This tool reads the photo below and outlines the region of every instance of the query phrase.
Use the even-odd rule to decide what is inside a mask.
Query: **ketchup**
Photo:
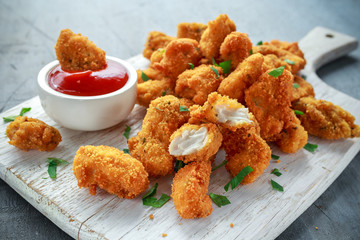
[[[81,96],[94,96],[101,95],[113,92],[120,89],[125,85],[128,80],[128,75],[125,67],[118,63],[114,61],[108,60],[106,68],[98,71],[93,71],[89,70],[81,72],[71,72],[65,71],[61,69],[60,65],[56,67],[49,73],[48,82],[50,87],[58,92],[70,95]]]

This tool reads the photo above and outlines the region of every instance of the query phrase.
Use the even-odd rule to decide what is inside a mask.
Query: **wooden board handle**
[[[322,27],[315,27],[304,37],[299,41],[299,46],[304,53],[306,58],[307,62],[305,69],[306,72],[310,71],[314,71],[329,62],[343,56],[356,49],[358,45],[358,41],[353,37],[332,30]]]

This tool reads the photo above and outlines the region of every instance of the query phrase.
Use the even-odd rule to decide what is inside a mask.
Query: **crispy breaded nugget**
[[[33,118],[29,118],[25,116],[18,116],[14,121],[9,124],[6,130],[6,134],[10,140],[8,143],[22,150],[27,151],[31,149],[35,149],[41,151],[51,151],[55,149],[61,141],[62,137],[57,129],[53,127],[48,125],[42,121]]]
[[[197,104],[202,105],[206,100],[208,95],[212,92],[217,90],[221,82],[224,78],[222,75],[223,71],[221,67],[214,66],[208,65],[201,65],[195,68],[187,70],[178,76],[176,83],[175,89],[175,93],[181,97],[190,99]],[[218,74],[217,75],[213,69],[217,70]]]
[[[222,81],[218,89],[218,91],[220,94],[229,96],[230,98],[237,99],[240,103],[244,103],[244,91],[252,85],[258,79],[262,72],[262,65],[265,58],[260,54],[253,54],[247,58],[241,63],[238,66],[231,74]]]
[[[245,91],[245,98],[246,104],[257,120],[260,126],[261,132],[261,137],[268,141],[273,141],[277,140],[282,129],[287,128],[294,118],[290,107],[291,103],[293,76],[289,71],[285,70],[283,71],[282,75],[276,78],[269,75],[270,70],[261,75],[258,81],[253,84],[250,88]]]
[[[176,159],[181,160],[185,163],[188,163],[194,161],[209,161],[210,157],[217,153],[222,143],[222,136],[220,130],[215,124],[209,123],[207,124],[196,125],[192,124],[186,124],[181,127],[172,134],[170,138],[169,152],[171,155],[176,157]]]
[[[153,31],[149,33],[145,44],[145,48],[143,51],[143,56],[146,58],[150,59],[152,53],[160,48],[165,48],[171,41],[175,39],[174,37],[170,36],[167,35],[161,32],[155,31]]]
[[[153,66],[157,69],[162,72],[173,80],[176,80],[179,74],[180,74],[187,69],[190,68],[189,63],[196,65],[202,56],[198,47],[198,43],[196,40],[185,38],[181,38],[171,41],[166,48],[164,56],[160,63],[154,63]]]
[[[252,44],[249,38],[248,39],[248,34],[244,33],[237,32],[233,32],[229,34],[228,34],[221,45],[220,50],[220,55],[223,60],[231,60],[231,68],[234,69],[238,66],[239,62],[240,63],[249,56],[250,56],[250,52],[252,48]]]
[[[301,111],[305,114],[301,115],[297,115],[306,131],[310,134],[326,139],[336,139],[347,138],[360,137],[360,127],[354,123],[355,119],[350,113],[338,106],[330,102],[323,100],[317,100],[311,97],[306,97],[300,99],[292,105],[295,110]]]
[[[185,219],[200,218],[206,217],[211,214],[212,210],[212,202],[210,198],[207,194],[209,183],[211,171],[211,165],[210,161],[204,161],[200,162],[193,162],[185,166],[178,171],[175,175],[172,186],[172,192],[171,196],[173,199],[174,204],[177,211],[180,216]]]
[[[144,119],[141,130],[136,137],[129,138],[128,143],[129,149],[132,156],[142,162],[146,170],[149,174],[149,176],[163,176],[169,174],[173,171],[173,163],[174,159],[168,152],[169,141],[171,134],[189,120],[189,111],[184,111],[180,112],[180,106],[188,102],[182,102],[177,98],[171,95],[166,96],[155,99],[151,102]]]
[[[226,157],[227,163],[225,167],[234,178],[241,170],[247,166],[250,166],[254,171],[250,173],[243,179],[242,184],[248,184],[253,182],[262,174],[269,164],[271,157],[271,150],[267,143],[262,139],[258,133],[256,133],[256,128],[245,129],[243,128],[238,128],[235,132],[228,130],[223,131],[223,146],[226,153]]]
[[[304,97],[315,97],[315,95],[313,87],[310,83],[306,81],[301,77],[297,75],[295,75],[294,78],[294,83],[293,87],[292,96],[291,102],[294,102]]]
[[[55,47],[56,54],[62,69],[66,71],[75,71],[96,70],[105,69],[106,65],[105,51],[97,47],[93,42],[88,40],[88,38],[79,34],[75,34],[69,29],[65,29],[61,31]]]
[[[304,54],[299,47],[297,42],[294,42],[290,43],[285,41],[273,40],[269,42],[264,42],[264,45],[272,45],[290,52],[304,59]]]
[[[153,52],[150,58],[150,66],[155,63],[158,62],[159,62],[163,59],[165,51],[165,48],[159,48],[159,49]]]
[[[203,33],[207,27],[207,25],[200,23],[179,23],[177,26],[177,37],[180,38],[188,38],[193,39],[199,42]]]
[[[217,59],[219,55],[220,47],[224,40],[227,35],[234,31],[236,31],[236,27],[233,21],[229,19],[226,14],[221,14],[214,20],[208,22],[208,26],[202,35],[199,43],[202,54],[208,59],[210,60],[213,58]]]
[[[106,146],[89,146],[81,146],[77,152],[73,162],[73,172],[78,181],[78,186],[88,188],[90,193],[95,196],[96,192],[96,185],[110,193],[122,198],[132,199],[147,189],[149,184],[148,175],[143,165],[136,159],[114,147]]]
[[[145,82],[137,84],[137,104],[147,107],[148,107],[151,101],[159,97],[167,95],[174,95],[174,90],[173,92],[174,87],[170,80],[168,79],[165,79],[161,80],[149,80]]]
[[[284,64],[289,70],[290,68],[291,73],[295,74],[304,68],[306,61],[302,58],[290,52],[272,45],[261,45],[259,46],[253,46],[253,53],[260,53],[264,55],[273,54],[277,56],[281,61],[283,66]],[[291,64],[287,61],[291,61],[295,64]]]
[[[294,117],[294,118],[290,125],[285,129],[282,130],[280,134],[279,140],[276,141],[276,144],[280,147],[281,151],[288,153],[294,153],[301,149],[306,145],[308,138],[308,134],[307,132],[301,124],[299,119],[295,116]]]

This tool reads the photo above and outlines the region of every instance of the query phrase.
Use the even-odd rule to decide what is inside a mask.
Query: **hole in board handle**
[[[329,33],[325,35],[327,38],[334,38],[334,35]]]

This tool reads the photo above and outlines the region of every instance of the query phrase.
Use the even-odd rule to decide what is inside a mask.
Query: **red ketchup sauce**
[[[106,94],[113,92],[120,89],[125,85],[128,80],[128,75],[125,67],[118,63],[107,59],[107,66],[105,69],[94,71],[89,70],[81,72],[71,72],[65,71],[61,69],[60,65],[56,67],[49,73],[48,80],[49,86],[53,89],[61,93],[78,96],[94,96]]]

